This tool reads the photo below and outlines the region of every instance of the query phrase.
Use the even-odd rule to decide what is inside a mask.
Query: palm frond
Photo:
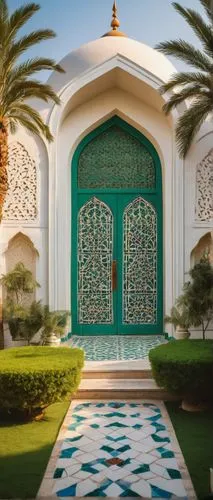
[[[189,109],[184,112],[178,120],[176,131],[176,140],[180,156],[185,157],[188,152],[191,145],[196,134],[199,130],[201,126],[209,114],[213,109],[213,101],[206,96],[201,97],[203,98],[198,99],[191,105]]]
[[[204,9],[210,21],[212,22],[213,16],[211,6],[211,0],[200,0],[200,2]]]
[[[40,137],[41,135],[41,131],[36,124],[31,121],[26,115],[19,113],[13,113],[12,117],[13,123],[23,126],[27,131],[31,132],[31,133]],[[44,128],[43,133],[44,137],[46,137],[49,142],[53,140],[53,137],[50,131],[48,126],[44,124]]]
[[[43,58],[39,57],[39,58],[28,59],[28,60],[18,65],[8,73],[6,87],[10,86],[14,82],[25,79],[34,74],[40,71],[45,70],[53,70],[64,74],[64,69],[52,59],[48,58]]]
[[[178,93],[173,94],[169,101],[165,103],[163,107],[163,112],[164,110],[165,114],[169,114],[171,110],[175,109],[179,105],[185,101],[187,99],[192,98],[192,99],[204,96],[210,97],[210,93],[206,90],[202,88],[197,84],[198,85],[194,85],[188,86],[183,89]],[[213,101],[212,99],[212,103],[213,105]]]
[[[189,26],[190,26],[201,42],[206,52],[212,57],[213,53],[213,34],[212,25],[207,24],[199,13],[189,8],[185,8],[177,2],[173,2],[172,4],[177,12],[185,19]]]
[[[5,63],[4,62],[6,68],[11,68],[12,66],[21,55],[27,50],[33,46],[43,41],[48,40],[55,37],[56,35],[54,31],[47,29],[43,29],[45,30],[40,30],[34,31],[29,34],[24,36],[19,40],[16,42],[12,43],[9,49],[6,54]]]
[[[156,49],[165,54],[169,56],[173,56],[187,64],[206,72],[213,72],[213,64],[210,58],[201,51],[197,49],[191,44],[181,39],[177,40],[163,42],[157,45]]]
[[[8,0],[0,0],[0,116],[4,117],[7,121],[8,127],[11,133],[15,133],[19,125],[22,126],[32,133],[39,136],[43,135],[48,141],[52,141],[53,137],[49,128],[42,119],[38,112],[25,101],[36,98],[47,102],[52,101],[56,104],[60,104],[60,99],[51,86],[33,78],[33,75],[43,70],[51,70],[63,73],[64,69],[51,58],[39,57],[32,58],[20,63],[16,62],[27,50],[43,41],[56,37],[55,31],[48,29],[44,29],[36,30],[24,36],[18,37],[19,30],[25,25],[40,8],[39,4],[30,1],[17,9],[9,16]]]
[[[27,80],[23,82],[14,83],[14,86],[10,87],[10,92],[5,94],[2,104],[4,115],[8,111],[11,105],[14,107],[14,103],[21,99],[21,100],[25,100],[29,98],[33,98],[34,97],[42,100],[47,103],[49,100],[53,100],[56,104],[60,104],[60,99],[50,85],[42,83],[36,80]]]
[[[16,123],[14,122],[12,118],[10,118],[9,123],[9,129],[11,134],[14,135],[17,131],[18,127]]]
[[[199,87],[208,88],[210,91],[212,88],[213,82],[211,77],[208,74],[199,72],[196,73],[192,72],[181,72],[172,76],[172,78],[166,83],[161,86],[159,90],[161,94],[163,94],[169,91],[175,90],[177,86],[178,88],[189,84],[198,84],[201,86]]]
[[[0,19],[4,21],[4,22],[8,20],[9,14],[7,2],[6,0],[0,0]]]
[[[7,31],[9,14],[7,3],[7,1],[6,0],[0,0],[0,37],[1,45],[4,41],[5,34]]]
[[[14,118],[12,117],[17,116],[17,113],[23,114],[25,117],[36,124],[36,126],[40,131],[47,139],[48,141],[52,141],[52,136],[49,129],[46,125],[38,112],[30,106],[26,104],[22,104],[20,103],[15,105],[15,107],[10,109],[9,119],[10,118]]]
[[[8,24],[8,34],[6,42],[8,43],[12,41],[15,37],[18,31],[27,21],[31,19],[31,18],[36,12],[40,10],[40,5],[35,3],[28,3],[16,9],[11,15]]]

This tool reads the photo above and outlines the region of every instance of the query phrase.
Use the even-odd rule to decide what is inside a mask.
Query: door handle
[[[117,288],[117,262],[118,261],[114,260],[112,262],[112,290],[116,290]]]

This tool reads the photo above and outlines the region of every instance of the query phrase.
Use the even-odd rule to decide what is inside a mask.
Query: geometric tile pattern
[[[139,336],[135,335],[125,336],[111,335],[109,336],[71,336],[71,342],[72,347],[81,347],[85,352],[86,361],[122,360],[132,360],[148,358],[149,350],[166,341],[163,335],[153,335],[145,336],[146,335]]]
[[[152,402],[144,403],[120,402],[91,402],[75,403],[72,410],[72,416],[67,428],[64,439],[61,446],[53,475],[53,488],[52,495],[59,497],[129,497],[162,498],[173,499],[178,498],[187,499],[186,492],[165,421],[158,406]]]

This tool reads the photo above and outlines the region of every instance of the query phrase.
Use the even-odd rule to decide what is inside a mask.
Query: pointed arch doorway
[[[72,260],[71,264],[72,328],[74,334],[83,335],[132,334],[161,334],[163,330],[163,289],[162,236],[162,184],[160,159],[153,145],[138,131],[119,118],[113,117],[84,138],[75,152],[72,163]]]

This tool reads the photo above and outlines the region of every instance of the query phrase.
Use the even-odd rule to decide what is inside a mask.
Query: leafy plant
[[[41,305],[35,302],[27,307],[25,304],[26,297],[32,294],[36,288],[40,286],[34,278],[32,272],[25,267],[23,263],[19,262],[16,265],[13,270],[2,276],[0,282],[6,290],[7,294],[7,298],[3,305],[3,319],[8,322],[11,335],[13,340],[26,339],[29,341],[32,337],[29,331],[30,322],[32,327],[32,332],[35,331],[36,325],[39,321],[39,317]]]
[[[43,330],[42,328],[41,342],[44,344],[53,332],[56,336],[61,337],[64,333],[70,313],[66,311],[50,311],[49,306],[45,306],[43,307],[42,316],[42,324]]]
[[[23,318],[21,319],[19,327],[21,336],[28,342],[29,346],[30,342],[37,332],[41,329],[42,325],[43,308],[40,301],[36,302],[35,300],[29,307],[25,308],[23,308]]]
[[[188,309],[184,306],[180,307],[174,306],[171,309],[171,314],[166,316],[165,318],[165,322],[173,324],[175,327],[179,326],[185,329],[189,328],[191,324],[191,318],[190,318]]]
[[[193,268],[189,272],[189,276],[191,277],[191,281],[186,282],[183,287],[183,292],[176,301],[175,305],[171,310],[171,314],[165,317],[165,322],[172,323],[175,327],[179,326],[187,329],[190,327],[202,327],[203,340],[205,338],[206,332],[213,318],[213,267],[210,262],[208,255],[204,254],[199,263],[195,264]]]
[[[15,265],[14,269],[1,277],[0,282],[5,288],[7,292],[7,299],[12,300],[17,304],[23,304],[24,297],[28,294],[32,294],[38,286],[40,287],[39,283],[34,279],[31,271],[26,268],[22,262],[20,262]]]
[[[163,108],[167,115],[186,100],[188,100],[189,105],[177,121],[176,132],[176,140],[180,155],[185,158],[191,145],[195,135],[199,130],[205,119],[212,114],[213,106],[212,77],[213,59],[213,25],[212,0],[200,0],[200,3],[204,9],[206,15],[206,19],[193,9],[184,7],[177,2],[171,3],[175,9],[184,19],[197,37],[198,44],[201,44],[201,50],[192,44],[187,42],[181,38],[176,40],[168,41],[158,44],[156,48],[164,54],[175,57],[195,69],[192,71],[180,72],[172,76],[168,83],[162,85],[160,90],[162,94],[169,92],[173,93]]]
[[[10,349],[0,352],[0,411],[5,410],[11,412],[17,410],[23,412],[24,415],[30,418],[44,409],[51,404],[65,399],[76,391],[80,382],[81,372],[84,361],[84,354],[82,350],[76,348],[70,349],[65,348],[55,349],[51,347],[39,347],[24,347],[21,349]]]
[[[11,300],[7,300],[4,304],[3,313],[3,318],[4,322],[7,322],[9,327],[10,333],[13,340],[13,341],[18,340],[24,339],[22,330],[21,326],[24,318],[25,316],[25,309],[22,305],[18,304]]]
[[[213,318],[213,268],[207,256],[204,255],[199,263],[195,264],[193,268],[189,272],[191,280],[184,285],[183,293],[178,300],[179,307],[186,307],[188,310],[191,326],[196,327],[202,326],[203,339],[205,339],[206,332]]]

